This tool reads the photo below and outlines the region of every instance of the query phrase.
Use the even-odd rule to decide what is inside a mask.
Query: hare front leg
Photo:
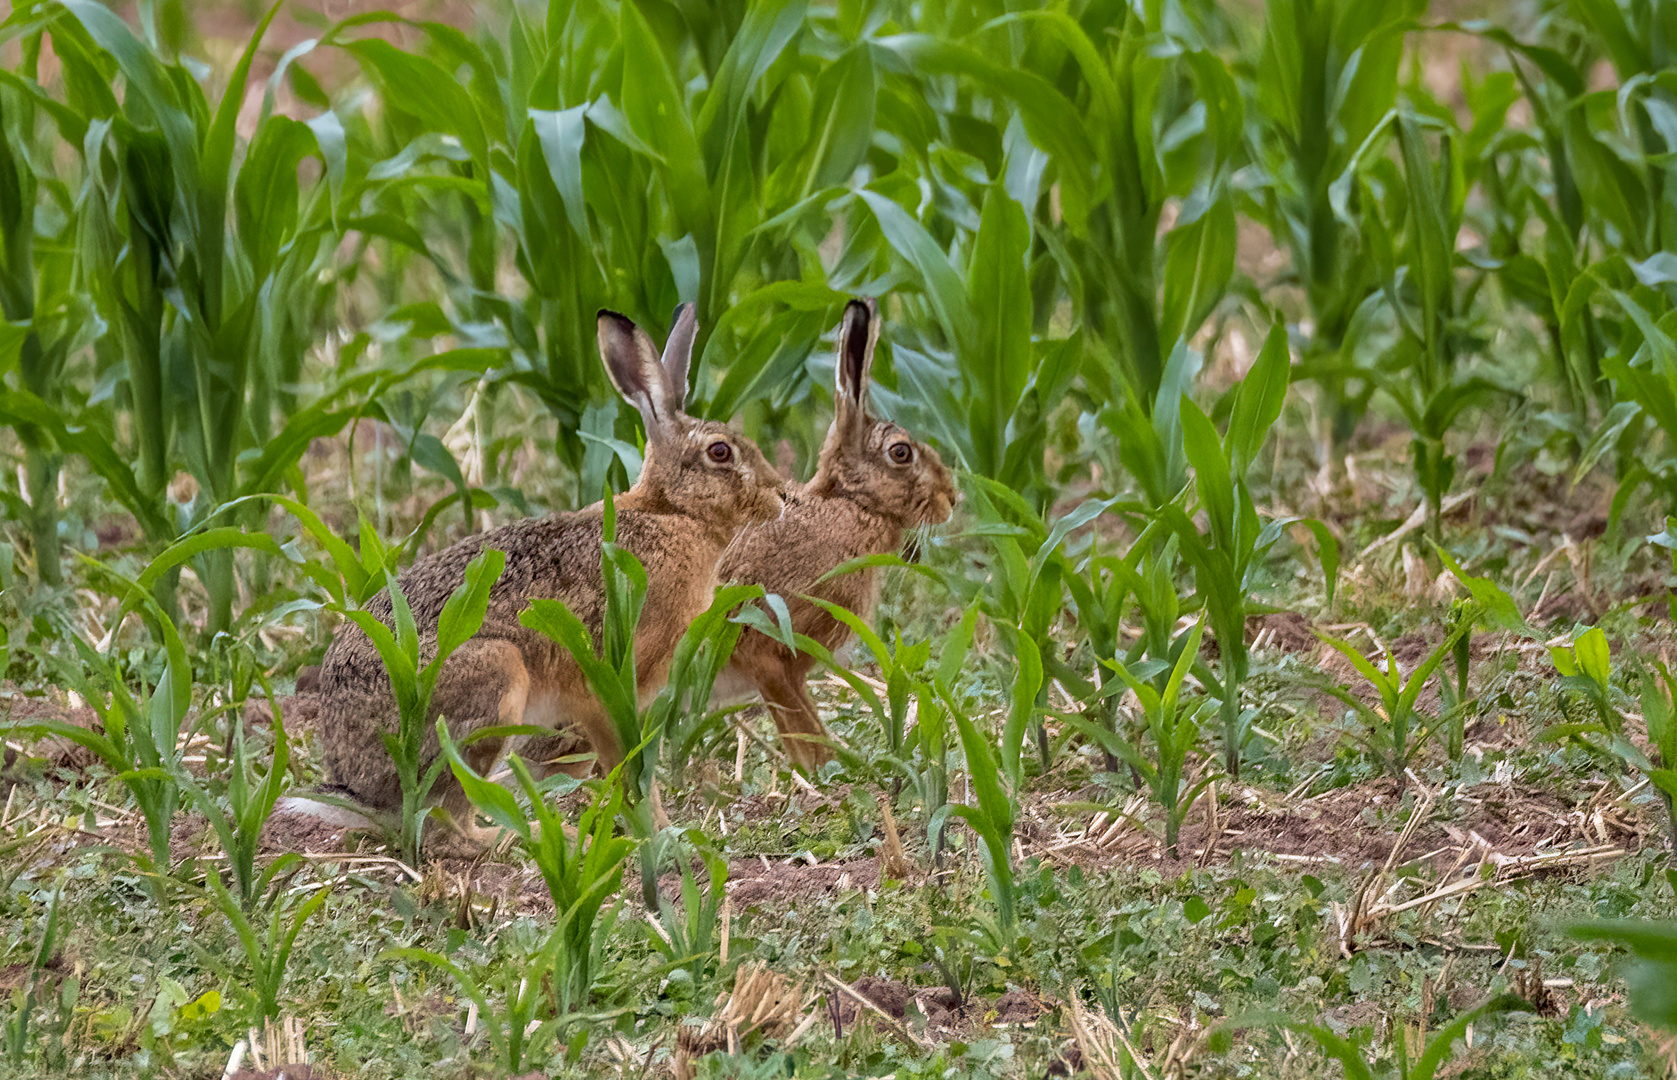
[[[508,640],[472,639],[460,646],[448,659],[432,696],[432,715],[444,717],[452,739],[458,742],[485,728],[522,724],[530,688],[530,678],[519,649]],[[495,841],[499,829],[477,827],[473,822],[473,808],[450,769],[443,769],[431,794],[431,801],[447,814],[452,826],[466,841],[486,847]],[[480,775],[488,777],[501,757],[506,739],[488,736],[461,747],[461,757]],[[438,748],[435,733],[428,733],[428,743],[434,753]]]
[[[793,765],[812,773],[833,756],[827,743],[830,739],[807,687],[807,668],[795,664],[791,670],[779,664],[761,666],[755,673],[758,689],[781,735],[783,745]]]

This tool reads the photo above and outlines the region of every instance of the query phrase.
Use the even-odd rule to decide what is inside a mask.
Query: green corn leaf
[[[1003,730],[1002,747],[1002,763],[1012,784],[1016,789],[1022,783],[1021,754],[1026,729],[1034,717],[1038,693],[1043,684],[1044,675],[1037,641],[1021,628],[1017,633],[1014,657],[1017,667],[1013,684],[1008,716]]]
[[[1181,418],[1183,446],[1188,460],[1195,470],[1195,482],[1201,502],[1209,518],[1212,534],[1217,546],[1226,552],[1234,552],[1234,532],[1236,516],[1235,493],[1229,470],[1229,463],[1214,425],[1191,400],[1185,396],[1181,398]]]
[[[440,749],[445,756],[454,775],[475,807],[501,826],[528,843],[531,838],[529,822],[510,791],[500,785],[485,780],[461,757],[458,746],[451,737],[444,719],[438,718],[436,726]]]
[[[430,666],[439,668],[446,658],[477,633],[482,625],[493,589],[505,567],[506,557],[504,553],[492,548],[486,548],[467,565],[461,586],[454,590],[445,603],[438,619],[436,638],[437,655]]]
[[[1345,656],[1362,676],[1381,693],[1383,699],[1390,695],[1395,698],[1394,688],[1397,677],[1395,670],[1389,673],[1380,671],[1357,649],[1350,643],[1318,633],[1319,638]]]
[[[1611,672],[1610,661],[1610,648],[1604,631],[1599,627],[1592,627],[1580,636],[1573,644],[1579,667],[1584,674],[1605,689],[1609,685]]]
[[[1468,575],[1450,553],[1435,544],[1434,549],[1450,573],[1465,586],[1493,624],[1501,628],[1529,637],[1538,637],[1537,633],[1528,626],[1511,597],[1499,586],[1488,578]]]
[[[1310,530],[1317,542],[1319,559],[1326,585],[1326,602],[1332,607],[1340,565],[1340,551],[1338,541],[1326,524],[1316,519],[1301,519],[1301,523]]]
[[[876,76],[871,45],[860,43],[847,50],[818,76],[814,89],[810,141],[803,154],[793,160],[804,168],[804,176],[796,198],[805,199],[817,190],[844,184],[864,161],[872,139],[876,104]]]
[[[864,189],[857,193],[874,215],[887,241],[913,272],[945,332],[955,341],[965,341],[976,320],[959,277],[941,248],[926,229],[895,201],[877,192]]]
[[[592,689],[621,731],[624,725],[639,726],[633,685],[627,685],[617,669],[601,659],[595,651],[593,637],[581,621],[559,600],[533,599],[529,608],[520,614],[520,622],[565,647],[583,670]]]
[[[1160,715],[1174,722],[1183,685],[1188,673],[1198,656],[1200,642],[1205,624],[1203,616],[1191,629],[1177,661],[1172,670],[1160,699]]]
[[[406,52],[377,37],[341,43],[384,88],[383,99],[389,107],[406,113],[431,129],[455,136],[479,168],[488,169],[489,145],[483,122],[468,92],[449,71],[426,57]]]
[[[1008,440],[1008,422],[1021,399],[1033,367],[1031,343],[1031,297],[1025,262],[1032,235],[1024,209],[999,185],[992,185],[985,193],[979,229],[973,245],[968,274],[972,322],[954,325],[972,397],[967,418],[979,460],[974,467],[989,476],[999,475]]]
[[[1236,221],[1233,198],[1227,191],[1219,194],[1198,218],[1179,223],[1170,233],[1166,243],[1163,310],[1159,328],[1160,340],[1172,342],[1192,337],[1220,299],[1233,273],[1236,242]]]
[[[975,600],[965,608],[961,620],[943,637],[941,653],[935,675],[937,685],[945,689],[953,687],[963,667],[975,633],[980,609],[980,601]]]
[[[1277,320],[1272,326],[1263,348],[1240,385],[1225,441],[1231,470],[1235,476],[1244,476],[1281,412],[1291,377],[1291,366],[1285,326]]]
[[[397,635],[387,626],[370,613],[358,609],[344,612],[370,639],[379,653],[391,681],[393,690],[399,702],[412,702],[418,699],[418,674],[412,651],[406,650],[398,643]]]
[[[530,109],[528,114],[550,176],[563,204],[567,219],[584,245],[592,245],[593,238],[583,186],[582,155],[586,132],[585,119],[589,106],[581,105],[561,111]]]

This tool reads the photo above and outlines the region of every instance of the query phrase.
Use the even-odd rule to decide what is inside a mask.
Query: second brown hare
[[[811,480],[800,486],[780,519],[743,532],[721,562],[720,579],[761,585],[786,599],[794,630],[834,651],[847,641],[851,629],[800,595],[818,596],[869,619],[878,596],[878,572],[870,567],[816,584],[825,574],[853,558],[899,551],[909,530],[946,521],[958,496],[950,474],[935,451],[894,424],[874,417],[868,412],[868,387],[879,327],[877,307],[872,298],[848,303],[839,333],[835,379],[835,413]],[[749,628],[742,635],[714,691],[718,701],[737,701],[759,693],[780,732],[786,753],[794,764],[811,771],[832,757],[828,737],[805,682],[816,660]]]
[[[623,316],[602,310],[598,320],[599,348],[615,386],[643,417],[647,440],[642,473],[631,489],[616,498],[616,543],[641,559],[649,587],[635,639],[637,686],[643,706],[663,687],[676,644],[692,620],[713,602],[719,559],[743,527],[772,521],[782,513],[784,482],[753,443],[718,423],[691,418],[683,412],[687,367],[695,329],[693,307],[682,306],[662,357],[648,335]],[[561,599],[598,638],[604,615],[601,559],[603,504],[516,523],[467,538],[415,563],[398,579],[420,633],[423,665],[434,655],[438,619],[446,599],[462,583],[467,564],[486,548],[505,552],[505,570],[493,589],[481,630],[449,657],[434,690],[429,723],[444,715],[456,741],[487,726],[528,724],[556,731],[555,742],[581,735],[607,769],[623,758],[614,730],[576,662],[564,648],[518,621],[533,598]],[[346,624],[325,654],[318,678],[319,725],[332,785],[369,809],[389,811],[402,803],[398,776],[382,737],[396,725],[395,701],[379,653],[358,626]],[[463,791],[445,769],[432,795],[464,835],[479,841]],[[484,738],[464,748],[463,756],[485,775],[508,747],[503,738]],[[391,619],[391,598],[384,592],[368,606],[381,621]],[[439,747],[434,732],[427,734],[426,752],[433,760]]]

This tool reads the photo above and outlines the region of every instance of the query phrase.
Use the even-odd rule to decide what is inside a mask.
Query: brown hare
[[[835,412],[812,478],[796,490],[783,515],[773,522],[743,531],[724,557],[719,573],[721,580],[758,584],[786,599],[794,629],[834,651],[850,637],[849,628],[799,595],[818,596],[868,618],[877,600],[878,575],[872,567],[815,584],[825,574],[852,558],[901,550],[907,530],[946,521],[958,496],[952,478],[936,452],[891,423],[874,418],[868,411],[868,386],[880,319],[872,298],[847,304],[839,334],[835,380]],[[714,697],[720,702],[743,700],[760,693],[780,732],[791,762],[812,771],[831,757],[826,732],[805,683],[815,660],[749,628],[741,635],[730,662],[718,680]]]
[[[683,414],[687,367],[696,323],[691,304],[681,308],[661,360],[652,339],[627,318],[605,310],[598,315],[598,345],[614,385],[643,417],[647,440],[642,473],[631,489],[616,498],[616,543],[639,557],[648,572],[648,590],[635,641],[637,682],[643,705],[662,688],[677,640],[714,598],[719,560],[742,527],[772,521],[782,513],[785,483],[753,443],[719,424]],[[430,723],[442,714],[456,739],[488,726],[523,723],[583,737],[606,769],[620,761],[624,750],[579,668],[566,650],[518,621],[532,598],[561,599],[599,637],[604,605],[601,565],[603,504],[516,523],[467,538],[414,563],[399,579],[421,636],[421,650],[434,650],[438,616],[469,562],[487,547],[505,552],[505,570],[493,589],[483,627],[448,659],[433,694]],[[399,779],[381,736],[396,724],[393,694],[379,654],[360,628],[346,623],[329,646],[318,675],[319,726],[332,786],[370,809],[387,811],[401,806]],[[462,790],[445,769],[432,795],[465,836],[478,841]],[[487,773],[505,749],[502,739],[488,738],[465,747],[464,756],[479,772]],[[378,619],[391,618],[390,596],[384,592],[368,606]],[[426,742],[432,761],[439,748],[433,731]]]

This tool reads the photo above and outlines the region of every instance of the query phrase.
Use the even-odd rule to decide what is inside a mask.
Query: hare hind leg
[[[432,715],[445,717],[451,737],[458,742],[485,728],[521,724],[530,692],[530,678],[520,650],[508,640],[472,639],[463,644],[448,658],[433,694]],[[445,768],[439,775],[429,801],[445,812],[454,830],[469,843],[487,847],[498,837],[499,829],[474,825],[472,805],[451,770]],[[461,757],[478,774],[488,778],[501,756],[507,742],[503,737],[486,737],[461,747]],[[426,737],[434,752],[439,750],[434,732]]]
[[[550,736],[534,739],[524,745],[523,752],[538,777],[546,778],[561,772],[581,780],[594,772],[608,774],[621,763],[623,756],[616,746],[615,737],[603,751],[583,731],[602,730],[609,721],[597,710],[586,714],[582,720],[569,719],[567,727]],[[660,830],[668,827],[671,821],[663,808],[659,786],[655,778],[651,787],[651,812],[654,826]]]

